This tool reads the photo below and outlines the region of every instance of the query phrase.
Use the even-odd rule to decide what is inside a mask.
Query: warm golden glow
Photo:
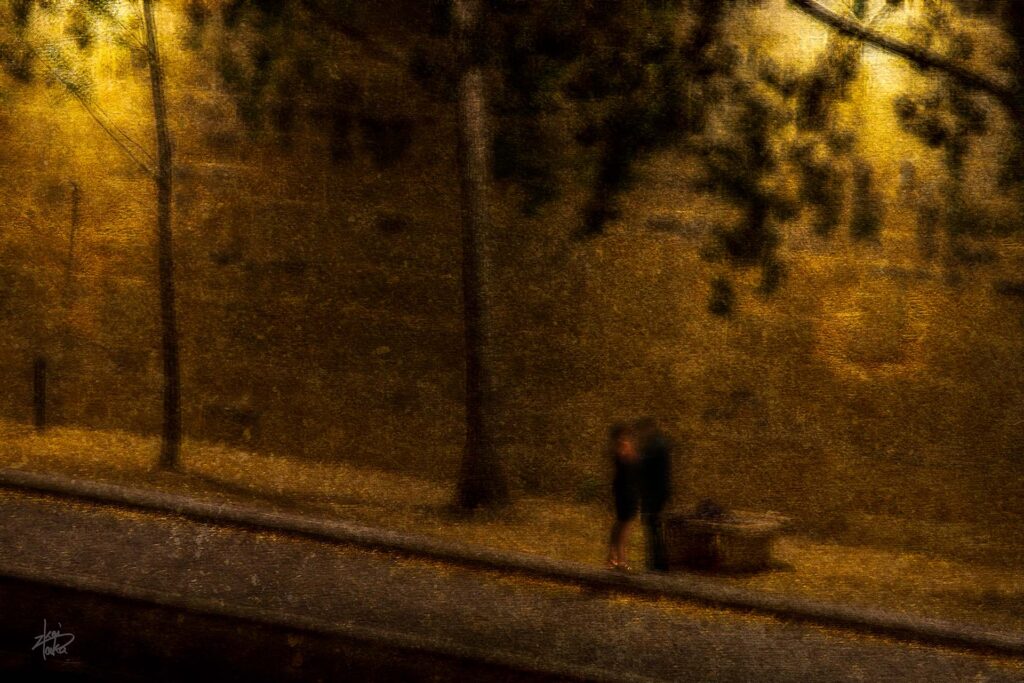
[[[828,240],[814,233],[807,212],[777,226],[788,280],[771,299],[758,295],[759,272],[701,258],[715,228],[745,221],[742,206],[692,186],[699,164],[687,150],[673,149],[642,158],[634,187],[621,198],[621,215],[600,239],[573,241],[596,151],[572,149],[556,172],[559,197],[535,216],[522,215],[519,189],[497,184],[494,213],[495,342],[508,431],[502,444],[515,475],[531,485],[569,488],[604,474],[594,449],[612,418],[656,411],[695,444],[685,475],[699,476],[708,493],[740,504],[777,495],[782,504],[814,509],[847,490],[850,462],[900,448],[932,461],[964,456],[976,443],[1008,460],[1022,429],[1006,408],[1022,397],[1018,310],[992,293],[991,282],[1020,276],[1021,249],[1015,236],[987,243],[1001,259],[957,273],[942,256],[922,258],[920,206],[946,208],[950,182],[943,155],[900,128],[892,104],[900,93],[928,93],[940,80],[872,47],[861,48],[859,73],[838,113],[840,125],[855,132],[855,153],[870,165],[886,212],[879,241],[856,243],[843,228]],[[343,457],[441,478],[454,476],[462,435],[458,183],[452,106],[409,79],[412,38],[402,33],[384,56],[339,34],[329,77],[351,85],[350,120],[304,117],[289,134],[249,129],[217,68],[218,53],[186,48],[183,2],[157,2],[175,156],[175,224],[188,430],[206,430],[210,405],[262,411],[262,450],[331,460]],[[0,357],[13,384],[21,381],[34,348],[60,349],[54,333],[66,322],[85,343],[66,354],[75,374],[62,385],[66,421],[142,431],[155,429],[160,366],[155,281],[153,184],[82,105],[40,72],[41,81],[5,94],[0,212],[6,259],[38,269],[40,304],[25,305]],[[142,157],[156,152],[145,61],[112,40],[115,27],[107,23],[80,54],[59,20],[37,12],[32,30],[39,49],[58,48],[89,81],[94,114],[132,140]],[[745,56],[766,54],[795,74],[809,71],[835,38],[829,29],[779,0],[735,4],[723,34]],[[962,190],[980,210],[1011,217],[1020,207],[993,189],[1008,131],[999,107],[982,97],[992,129],[973,144]],[[408,156],[387,169],[373,163],[362,126],[373,117],[403,117],[415,123]],[[961,21],[978,37],[971,66],[996,75],[1006,39],[981,19]],[[83,190],[70,305],[60,308],[72,181]],[[709,282],[727,276],[738,291],[738,313],[722,320],[708,315]],[[905,41],[917,40],[918,4],[906,3],[874,26]],[[352,153],[332,158],[333,125],[351,125]],[[774,191],[798,197],[799,177],[782,171],[764,182]],[[116,3],[116,19],[140,36],[136,3]],[[570,144],[580,122],[564,114],[550,144]],[[302,106],[321,105],[319,91],[303,94]],[[650,231],[652,219],[680,229]],[[937,484],[949,473],[938,468],[927,475]],[[829,149],[819,144],[818,162],[829,163]],[[763,454],[764,463],[751,471],[752,454]],[[224,49],[244,52],[241,36]],[[989,411],[983,425],[971,410]],[[970,509],[966,494],[953,509]],[[400,30],[382,21],[375,31]],[[792,124],[778,138],[797,135]]]

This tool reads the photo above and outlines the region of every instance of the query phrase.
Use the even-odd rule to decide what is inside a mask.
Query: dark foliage
[[[352,141],[353,119],[351,113],[345,110],[335,110],[329,115],[330,137],[329,148],[331,160],[337,163],[347,161],[351,159],[355,148]]]
[[[522,207],[525,214],[533,214],[542,206],[557,197],[557,187],[551,161],[546,157],[548,137],[535,120],[523,119],[512,125],[507,125],[498,130],[493,141],[493,152],[492,156],[495,178],[499,180],[510,180],[516,182],[523,190],[526,195]]]
[[[804,130],[821,131],[829,125],[834,105],[847,97],[849,84],[856,78],[859,66],[859,44],[853,44],[846,40],[838,39],[833,41],[812,71],[804,78],[799,80],[796,86],[797,98],[797,125]]]
[[[412,143],[415,124],[409,119],[402,117],[393,117],[381,118],[365,116],[360,118],[360,126],[364,147],[369,153],[375,164],[379,169],[384,169],[394,165],[404,157]]]
[[[34,0],[11,0],[11,11],[15,26],[22,29],[28,26],[35,3]]]
[[[32,81],[34,74],[34,58],[31,52],[23,46],[8,43],[0,45],[0,68],[8,75],[17,82],[28,83]]]
[[[185,46],[194,50],[210,50],[215,56],[217,72],[226,90],[232,95],[240,121],[253,137],[270,131],[280,145],[289,145],[294,128],[304,119],[316,121],[326,131],[324,152],[335,162],[349,161],[355,152],[354,133],[360,131],[363,147],[378,167],[385,168],[399,161],[411,143],[412,127],[408,120],[363,115],[363,91],[349,78],[335,72],[336,61],[332,55],[331,37],[341,35],[364,41],[367,35],[348,21],[355,15],[352,2],[320,2],[316,0],[234,0],[219,7],[220,29],[215,31],[213,15],[203,3],[194,2],[187,6]]]
[[[795,146],[790,156],[798,171],[801,184],[800,199],[816,214],[813,223],[815,233],[823,237],[830,236],[839,224],[842,215],[846,185],[846,178],[838,168],[832,155],[823,152],[818,144],[812,142]]]
[[[761,280],[758,289],[759,293],[764,297],[768,297],[775,293],[784,283],[787,275],[787,270],[785,264],[773,257],[769,259],[762,265]]]
[[[629,0],[595,3],[578,0],[548,0],[527,3],[514,0],[490,0],[488,21],[479,57],[498,78],[492,83],[490,97],[496,123],[493,157],[496,177],[519,185],[524,191],[523,211],[531,213],[560,194],[556,174],[565,144],[538,122],[544,118],[561,114],[583,122],[575,139],[596,151],[591,198],[583,220],[582,235],[597,235],[616,213],[616,196],[630,185],[634,163],[650,152],[675,143],[685,131],[701,128],[705,106],[690,83],[707,80],[729,65],[726,52],[713,50],[719,27],[730,3],[718,1]],[[451,9],[448,0],[431,1],[429,28],[422,44],[413,50],[408,69],[415,79],[440,97],[451,100],[454,85],[453,62],[446,42],[435,39],[450,32]],[[695,29],[688,36],[676,36],[668,29],[681,11],[697,17]]]
[[[850,234],[857,241],[877,241],[881,229],[883,213],[883,204],[882,199],[874,186],[874,177],[872,167],[866,162],[860,159],[855,162],[853,178],[854,193],[850,226]]]
[[[719,276],[712,281],[708,307],[709,312],[713,315],[721,317],[727,317],[732,315],[734,311],[735,297],[731,282],[727,278]]]

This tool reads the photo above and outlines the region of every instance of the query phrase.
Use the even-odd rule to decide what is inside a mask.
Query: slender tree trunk
[[[1012,164],[1013,168],[1009,174],[1010,178],[1019,182],[1024,182],[1024,4],[1017,0],[1007,0],[1007,5],[1004,9],[1004,18],[1007,31],[1014,41],[1015,47],[1015,58],[1012,63],[1015,76],[1013,86],[1016,95],[1015,106],[1011,110],[1012,125],[1016,128],[1017,137]]]
[[[487,263],[485,247],[490,220],[488,203],[489,185],[489,139],[484,76],[478,57],[479,35],[482,18],[480,0],[456,0],[453,5],[461,70],[458,94],[459,173],[461,189],[462,251],[462,272],[466,366],[466,439],[457,493],[457,506],[467,510],[507,503],[508,492],[493,436],[493,385],[488,357],[489,313],[487,303]]]
[[[173,187],[172,148],[168,128],[162,66],[158,49],[156,26],[152,0],[143,0],[143,5],[157,147],[157,169],[155,179],[157,194],[158,285],[159,289],[164,381],[163,404],[163,427],[159,467],[173,469],[178,468],[181,435],[180,374],[177,324],[176,322],[172,234],[172,191]]]
[[[67,310],[71,307],[72,297],[75,239],[79,223],[80,213],[81,190],[76,182],[72,181],[71,186],[70,224],[69,231],[67,253],[65,264],[61,294],[61,307],[66,324]]]

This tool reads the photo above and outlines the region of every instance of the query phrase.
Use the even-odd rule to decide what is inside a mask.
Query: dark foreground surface
[[[0,591],[0,677],[47,674],[68,680],[437,680],[908,681],[1024,681],[1024,663],[866,637],[808,625],[661,600],[630,597],[491,571],[465,568],[279,534],[3,490],[0,499]],[[75,635],[65,654],[44,659],[33,647],[46,619],[48,628]]]
[[[538,681],[563,680],[564,676],[446,653],[362,637],[323,633],[241,618],[212,615],[78,590],[70,590],[24,581],[0,579],[0,601],[6,618],[0,632],[6,647],[0,652],[0,677],[76,681],[282,681],[291,680],[356,681],[432,680],[496,681]],[[30,650],[43,627],[33,615],[53,611],[61,612],[60,632],[75,634],[67,655],[50,657],[44,662],[38,649]],[[58,629],[57,623],[48,622],[47,629]]]

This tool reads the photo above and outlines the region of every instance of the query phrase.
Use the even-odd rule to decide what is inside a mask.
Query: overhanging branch
[[[923,69],[939,71],[959,82],[962,86],[991,95],[1010,109],[1015,111],[1021,109],[1021,93],[984,75],[964,67],[956,62],[933,51],[898,40],[866,26],[860,22],[843,16],[830,9],[817,0],[789,0],[797,8],[813,18],[828,25],[837,32],[863,41],[885,51],[903,58]]]
[[[117,126],[103,110],[82,93],[81,89],[69,81],[65,74],[24,36],[19,36],[22,43],[34,58],[43,65],[58,84],[69,94],[73,96],[107,136],[149,177],[156,178],[156,172],[145,160],[153,161],[148,152]],[[132,148],[133,147],[146,159],[142,159]]]
[[[377,41],[365,31],[343,19],[333,0],[305,0],[304,4],[308,7],[313,15],[317,17],[318,21],[347,38],[359,46],[365,56],[382,63],[398,66],[405,66],[405,59],[399,54]]]

